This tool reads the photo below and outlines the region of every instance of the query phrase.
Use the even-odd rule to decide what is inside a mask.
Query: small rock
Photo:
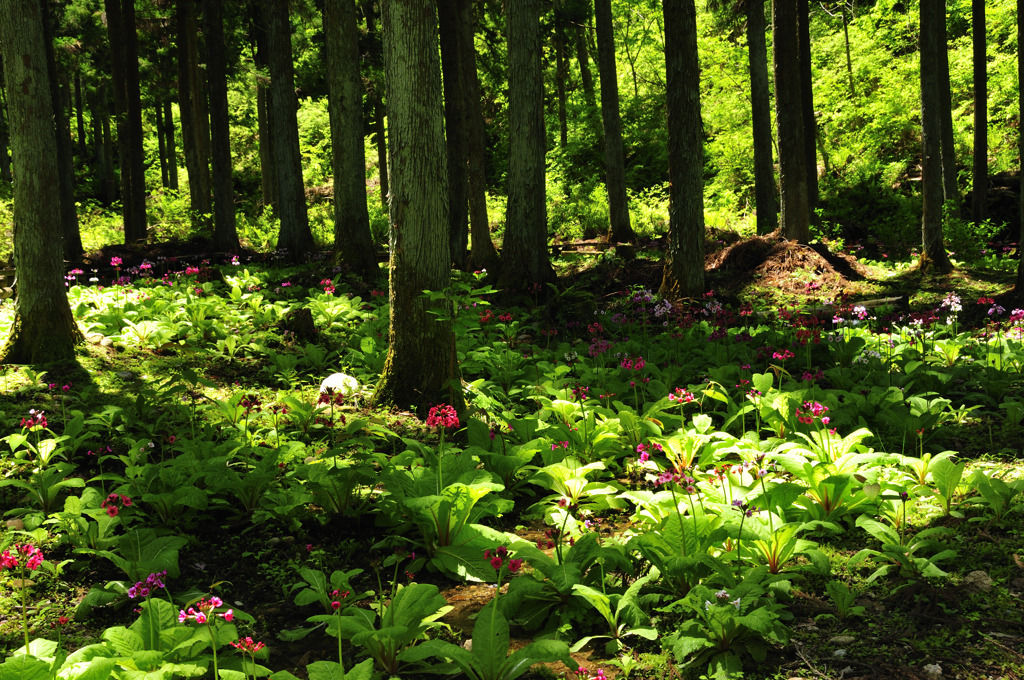
[[[472,651],[472,639],[467,639],[462,643],[462,647],[468,651]]]
[[[15,518],[6,521],[6,527],[11,530],[19,531],[24,530],[24,522],[19,518]]]
[[[281,543],[281,538],[277,537],[272,537],[268,540],[268,544],[274,546],[272,545],[277,545]]]
[[[133,372],[129,371],[116,371],[115,376],[122,380],[134,380],[136,376]]]
[[[829,644],[844,645],[848,645],[853,643],[856,639],[855,637],[848,635],[838,635],[833,637],[829,639]]]
[[[942,669],[940,665],[936,664],[928,664],[923,667],[923,670],[929,679],[930,680],[938,680],[942,675]]]
[[[844,658],[847,653],[846,649],[841,648],[834,650],[833,654],[833,658],[840,659]]]
[[[99,343],[102,347],[108,348],[113,346],[113,340],[108,337],[103,337]]]
[[[991,578],[985,571],[980,570],[976,570],[969,573],[963,580],[963,585],[969,589],[980,592],[988,592],[992,589],[993,582]]]

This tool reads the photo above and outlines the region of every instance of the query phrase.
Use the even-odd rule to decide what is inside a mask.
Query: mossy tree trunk
[[[1018,255],[1019,259],[1016,286],[1016,291],[1019,296],[1024,296],[1024,129],[1018,127],[1019,176],[1022,178],[1019,193],[1019,216]],[[1019,49],[1017,58],[1018,84],[1018,112],[1019,120],[1024,120],[1024,50]],[[1018,45],[1024,45],[1024,0],[1017,0],[1017,35]]]
[[[332,147],[334,214],[334,256],[336,262],[343,263],[370,283],[380,275],[370,229],[367,201],[362,99],[362,86],[359,69],[360,65],[359,36],[356,6],[354,0],[327,0],[324,9],[324,26]]]
[[[972,216],[975,223],[980,223],[987,219],[988,187],[988,123],[987,48],[985,0],[972,0],[972,38],[974,94],[974,137],[973,160]]]
[[[438,313],[452,313],[424,297],[422,290],[440,291],[448,285],[451,272],[447,228],[447,167],[439,57],[436,5],[432,0],[384,0],[383,7],[384,51],[387,77],[390,162],[390,290],[389,347],[382,375],[373,398],[374,405],[414,407],[423,414],[435,403],[449,403],[461,412],[464,408],[454,338],[450,322],[438,317]]]
[[[668,150],[670,189],[668,249],[660,292],[675,297],[695,297],[704,293],[704,252],[703,173],[704,158],[701,114],[696,12],[694,0],[665,0],[663,4],[665,27],[666,90],[668,117]]]
[[[466,136],[467,110],[464,89],[465,79],[462,73],[467,66],[464,62],[458,45],[460,16],[456,0],[438,0],[440,48],[443,82],[449,196],[448,223],[451,257],[454,268],[462,270],[466,267],[469,236],[468,189],[466,146]]]
[[[74,358],[74,346],[82,337],[70,310],[63,281],[62,242],[59,202],[52,199],[59,194],[58,159],[40,2],[36,0],[4,0],[0,5],[0,48],[3,52],[4,74],[7,85],[10,132],[14,162],[14,261],[17,271],[15,313],[11,334],[0,353],[0,362],[34,364]]]

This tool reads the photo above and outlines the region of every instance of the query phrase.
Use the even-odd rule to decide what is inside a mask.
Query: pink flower
[[[230,609],[222,615],[225,620],[226,621],[230,623],[233,619],[234,614],[232,609]]]
[[[252,654],[259,651],[265,647],[264,642],[255,642],[250,636],[235,642],[228,643],[233,647],[247,653]]]
[[[523,559],[514,558],[509,560],[508,569],[511,574],[516,574],[521,568],[523,563]]]
[[[459,423],[458,416],[453,406],[443,404],[439,404],[430,408],[426,423],[429,428],[438,427],[451,428],[458,427]]]
[[[501,568],[503,561],[501,557],[496,555],[490,559],[490,563],[492,567],[497,570]]]
[[[112,257],[110,262],[111,266],[116,268],[121,266],[123,261],[120,257],[116,256]]]

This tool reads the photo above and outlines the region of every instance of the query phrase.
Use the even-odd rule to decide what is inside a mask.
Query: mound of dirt
[[[787,239],[777,230],[769,234],[756,236],[736,242],[721,250],[710,254],[704,262],[709,275],[720,280],[720,288],[736,289],[755,281],[761,286],[766,286],[791,295],[821,295],[835,294],[849,288],[854,282],[863,280],[868,274],[868,270],[850,255],[832,253],[822,244],[804,245]]]

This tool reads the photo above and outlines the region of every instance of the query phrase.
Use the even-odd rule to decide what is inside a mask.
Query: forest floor
[[[775,650],[761,667],[746,674],[758,678],[916,678],[1024,678],[1024,532],[986,525],[969,531],[965,519],[948,519],[944,522],[959,530],[958,554],[978,567],[960,583],[893,585],[856,600],[853,614],[839,620],[831,603],[808,591],[822,592],[821,586],[793,591],[792,642]],[[1014,277],[1005,271],[963,267],[949,276],[924,276],[912,269],[894,274],[891,269],[865,266],[849,255],[831,253],[824,246],[800,246],[773,235],[729,242],[709,242],[707,285],[726,301],[771,300],[781,305],[826,306],[842,295],[852,302],[873,301],[904,311],[933,306],[948,293],[1001,299],[1010,294]],[[237,533],[217,525],[193,539],[181,554],[182,576],[201,583],[229,582],[240,596],[234,605],[257,616],[254,632],[271,640],[276,632],[302,626],[304,614],[288,604],[297,564],[318,565],[327,546],[347,559],[347,568],[361,568],[371,574],[377,566],[370,561],[367,540],[375,532],[372,524],[341,518],[294,533],[268,527],[239,525]],[[657,243],[639,245],[631,258],[595,258],[594,253],[562,254],[562,288],[572,288],[599,302],[634,285],[657,291],[663,271]],[[461,643],[472,631],[472,618],[494,595],[494,585],[456,584],[436,574],[422,573],[419,581],[436,583],[453,609],[444,619],[451,629],[442,635]],[[636,665],[586,651],[574,656],[592,674],[601,668],[607,676],[665,680],[681,675],[667,656],[647,652],[641,643],[631,653]],[[141,248],[111,247],[90,256],[97,267],[115,255],[123,258],[126,268],[142,261],[195,260],[206,257],[204,241]],[[317,632],[296,642],[276,641],[269,666],[297,671],[312,661],[330,658],[333,641]],[[113,375],[125,371],[155,375],[160,371],[159,358],[135,351],[119,353],[91,347],[94,366],[85,368]],[[63,635],[81,645],[96,641],[105,627],[123,623],[123,612],[99,610],[91,620],[70,623]],[[966,427],[951,430],[949,444],[962,446],[964,456],[982,455],[986,450],[979,434]],[[50,591],[44,606],[59,612],[73,610],[86,591]],[[209,375],[221,383],[244,383],[251,377],[237,367],[210,365]],[[93,561],[91,571],[78,579],[82,584],[118,579],[119,571],[101,561]],[[18,635],[12,608],[0,615],[0,638]],[[501,528],[531,540],[540,528],[510,524]],[[860,544],[840,542],[832,546],[838,556],[851,556]],[[405,414],[390,414],[387,425],[397,432],[407,425]],[[555,663],[539,675],[571,675],[576,671]],[[52,380],[75,380],[79,373],[53,370]],[[1020,473],[1021,460],[994,463]],[[975,314],[974,323],[983,324],[983,313],[965,306],[965,315]],[[319,280],[324,271],[310,271],[309,281]],[[997,596],[993,582],[1002,586]]]

